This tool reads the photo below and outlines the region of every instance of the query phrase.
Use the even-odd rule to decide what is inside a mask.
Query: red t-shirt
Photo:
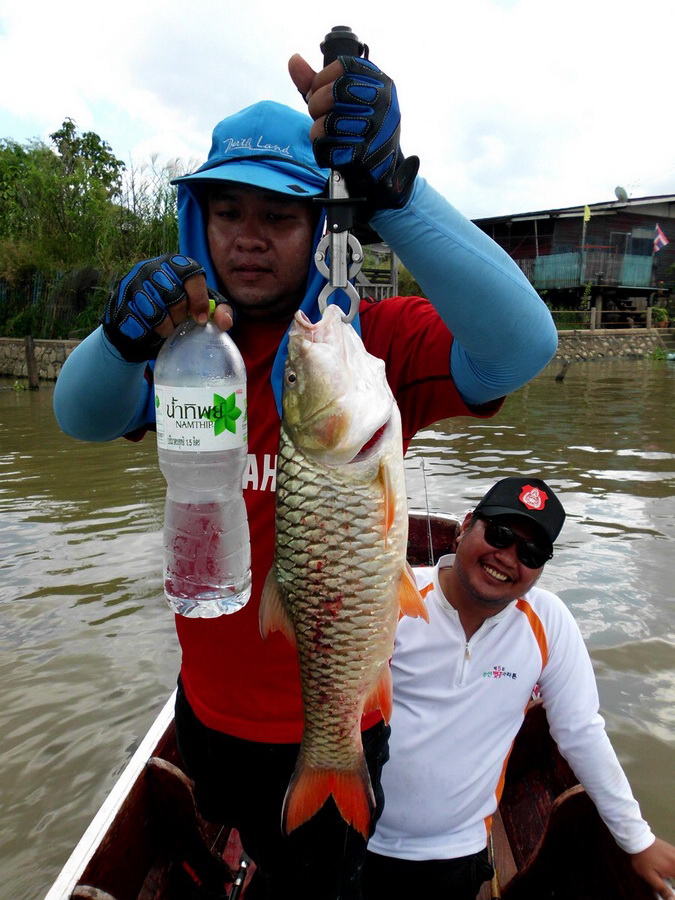
[[[262,322],[239,324],[235,339],[245,361],[247,372],[249,465],[244,492],[249,521],[252,556],[252,594],[248,605],[235,614],[211,619],[192,619],[176,616],[176,626],[183,653],[181,675],[188,701],[200,720],[210,728],[248,740],[273,743],[297,743],[302,737],[302,707],[297,652],[278,631],[262,640],[258,623],[259,600],[264,582],[273,561],[276,462],[280,425],[270,380],[271,367],[288,324]],[[418,429],[445,418],[460,415],[492,416],[499,408],[499,400],[473,411],[462,402],[449,372],[451,334],[429,302],[420,298],[391,298],[379,302],[363,301],[359,310],[363,342],[370,353],[385,360],[389,383],[401,409],[405,450]],[[362,727],[369,727],[381,718],[378,711],[364,716]]]

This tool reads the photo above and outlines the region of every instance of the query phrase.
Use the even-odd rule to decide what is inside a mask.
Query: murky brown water
[[[164,489],[152,437],[143,444],[84,445],[61,435],[51,413],[52,389],[14,393],[10,380],[0,380],[0,684],[0,898],[40,900],[175,684],[179,658],[172,617],[161,596],[161,527]],[[662,837],[675,841],[671,809],[675,776],[675,652],[673,560],[675,556],[675,367],[674,363],[615,362],[573,365],[561,384],[554,381],[555,367],[511,397],[497,418],[487,422],[456,418],[418,436],[408,457],[408,488],[412,506],[462,515],[496,478],[515,472],[541,475],[559,490],[569,515],[554,559],[547,567],[541,583],[561,595],[577,617],[593,656],[609,731],[647,817]]]

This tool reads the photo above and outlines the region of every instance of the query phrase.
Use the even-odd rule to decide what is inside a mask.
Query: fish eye
[[[289,371],[286,375],[286,384],[293,386],[297,381],[297,374],[293,371]]]

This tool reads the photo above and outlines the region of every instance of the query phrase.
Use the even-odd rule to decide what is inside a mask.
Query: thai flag
[[[654,242],[653,247],[655,253],[657,252],[667,245],[669,242],[665,235],[657,222],[656,226]]]

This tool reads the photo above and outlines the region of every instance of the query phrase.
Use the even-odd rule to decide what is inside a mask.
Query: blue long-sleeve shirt
[[[455,384],[467,405],[479,405],[510,393],[534,377],[550,361],[557,347],[557,334],[549,311],[519,268],[500,247],[431,188],[422,178],[418,178],[410,200],[403,209],[380,211],[371,222],[416,279],[454,337],[450,365]],[[62,368],[54,393],[54,411],[62,431],[82,440],[107,442],[155,421],[152,383],[145,376],[147,364],[126,362],[99,328],[77,346]],[[181,250],[206,265],[207,280],[217,288],[210,259],[204,262],[206,250],[205,229],[198,204],[188,195],[181,213]],[[314,308],[324,281],[316,276],[311,277],[303,309]]]

